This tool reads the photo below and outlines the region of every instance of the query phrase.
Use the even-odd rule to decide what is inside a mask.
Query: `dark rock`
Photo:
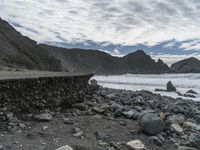
[[[157,115],[151,114],[146,114],[144,115],[139,117],[138,119],[138,123],[140,127],[141,130],[145,133],[151,135],[156,135],[160,133],[165,129],[165,125],[163,120],[159,117]]]
[[[167,86],[166,90],[169,92],[176,92],[177,91],[175,86],[173,85],[171,81],[170,80],[167,84]]]
[[[90,80],[90,84],[89,87],[91,91],[94,91],[99,89],[99,86],[96,80],[95,79],[91,79],[93,80]]]
[[[189,90],[185,93],[190,94],[199,94],[193,90]]]
[[[200,73],[200,60],[197,59],[193,57],[189,58],[175,63],[173,65],[172,63],[171,70],[177,73]]]
[[[195,121],[199,124],[200,124],[200,115],[196,115],[195,117]]]
[[[189,140],[191,147],[193,147],[199,149],[200,149],[200,134],[191,134],[189,138]]]
[[[185,97],[194,98],[195,98],[197,97],[191,94],[186,94],[188,93],[182,95]]]
[[[164,89],[160,89],[156,88],[155,91],[157,92],[161,92],[166,91]]]

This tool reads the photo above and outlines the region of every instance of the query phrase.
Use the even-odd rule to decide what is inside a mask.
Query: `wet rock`
[[[198,94],[198,93],[191,89],[192,90],[189,90],[185,93],[190,94]]]
[[[174,124],[183,124],[185,122],[185,118],[181,115],[171,115],[173,116],[169,116],[167,119],[168,121]]]
[[[71,147],[67,145],[62,147],[61,147],[55,150],[73,150],[72,147]]]
[[[132,150],[147,150],[144,144],[139,140],[133,140],[135,141],[131,141],[127,143],[127,146]]]
[[[171,81],[170,80],[167,84],[167,86],[166,90],[169,92],[176,92],[177,91],[175,86],[173,85]]]
[[[164,122],[161,118],[156,115],[152,114],[146,114],[144,115],[139,117],[138,119],[138,123],[140,127],[141,130],[145,133],[151,135],[156,135],[160,133],[164,130],[165,126]]]
[[[199,149],[200,149],[200,134],[191,134],[189,138],[189,140],[191,147],[193,147]]]
[[[172,124],[171,127],[173,131],[179,134],[182,134],[183,132],[183,130],[179,124]]]
[[[42,113],[44,114],[34,115],[34,118],[38,121],[48,121],[52,120],[52,115],[48,113]]]

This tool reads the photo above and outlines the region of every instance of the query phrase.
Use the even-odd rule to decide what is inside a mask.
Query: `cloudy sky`
[[[73,47],[79,47],[87,49],[98,49],[112,54],[113,55],[122,56],[138,49],[144,49],[146,53],[150,54],[155,58],[162,58],[170,64],[171,63],[177,60],[193,56],[200,58],[200,0],[0,0],[0,17],[6,20],[14,26],[19,31],[23,34],[32,38],[39,43],[46,43],[70,48]]]

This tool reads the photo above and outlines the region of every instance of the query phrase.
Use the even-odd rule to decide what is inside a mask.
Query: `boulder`
[[[61,147],[55,150],[73,150],[70,146],[66,145],[66,146]]]
[[[171,81],[170,80],[167,84],[167,86],[166,90],[169,92],[176,92],[177,91],[175,86],[173,85]]]
[[[142,116],[138,117],[138,123],[140,127],[141,130],[145,133],[151,135],[156,135],[160,133],[165,129],[165,125],[163,120],[161,118],[154,114],[145,114]]]
[[[135,140],[128,142],[127,145],[131,150],[146,150],[146,148],[144,144],[139,140]]]
[[[100,89],[99,88],[99,84],[98,86],[97,80],[93,79],[91,80],[90,81],[89,89],[93,91]]]

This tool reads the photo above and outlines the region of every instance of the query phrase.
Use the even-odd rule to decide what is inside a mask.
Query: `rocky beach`
[[[95,80],[92,80],[90,85],[88,85],[88,90],[84,96],[84,100],[79,103],[74,103],[68,108],[57,107],[53,109],[46,109],[36,113],[21,113],[20,115],[13,112],[11,108],[14,110],[15,106],[12,104],[7,108],[1,105],[0,118],[0,128],[1,132],[0,137],[0,149],[7,150],[77,150],[166,150],[196,150],[200,149],[200,102],[179,98],[175,99],[170,97],[164,96],[147,91],[137,91],[110,89],[99,86]]]

